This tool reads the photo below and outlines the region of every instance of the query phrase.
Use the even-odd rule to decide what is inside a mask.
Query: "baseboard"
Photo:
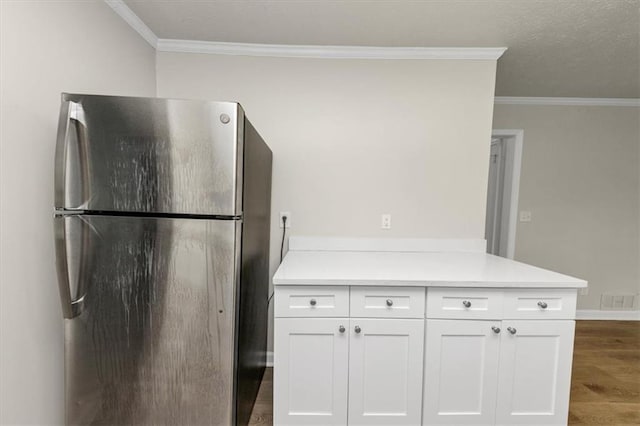
[[[576,315],[576,320],[608,320],[631,321],[640,321],[640,311],[638,310],[617,311],[609,310],[577,310]]]
[[[274,354],[273,351],[269,351],[268,350],[267,355],[266,367],[273,367]]]

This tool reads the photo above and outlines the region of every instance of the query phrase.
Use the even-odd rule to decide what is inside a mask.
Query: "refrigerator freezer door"
[[[73,317],[65,319],[66,416],[68,425],[231,425],[235,420],[233,391],[235,371],[234,347],[239,249],[236,245],[242,222],[234,220],[206,220],[86,215],[56,217],[56,225],[66,237],[63,248],[71,253],[66,259],[70,262],[64,272],[68,274],[74,299],[83,299]],[[75,279],[83,281],[81,285],[73,284]]]
[[[233,216],[241,215],[244,113],[237,103],[64,94],[61,108],[56,152],[55,197],[55,209],[103,211]]]

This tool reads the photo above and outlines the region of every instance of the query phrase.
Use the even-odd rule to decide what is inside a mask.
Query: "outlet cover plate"
[[[288,229],[291,228],[291,213],[289,212],[280,212],[279,215],[279,228],[283,228],[283,217],[287,217],[286,226],[284,226]]]
[[[382,214],[381,219],[381,229],[385,229],[386,230],[391,229],[391,214]]]
[[[532,215],[531,211],[520,211],[519,216],[519,221],[522,222],[531,222],[532,220]]]

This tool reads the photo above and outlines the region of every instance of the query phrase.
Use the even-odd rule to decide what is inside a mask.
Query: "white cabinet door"
[[[455,320],[427,320],[426,337],[423,425],[464,425],[468,424],[489,425],[494,423],[498,375],[498,364],[501,330],[501,321]]]
[[[567,320],[549,321],[524,320],[520,321],[504,320],[500,352],[500,364],[496,423],[500,425],[567,425],[568,410],[575,322]]]
[[[347,319],[301,318],[275,318],[274,353],[274,424],[295,426],[308,425],[347,425],[348,369],[348,353],[349,325]],[[345,331],[341,332],[341,325]]]
[[[403,320],[399,319],[351,319],[350,321],[349,390],[349,426],[364,425],[419,425],[421,417],[423,357],[424,335],[424,319]]]

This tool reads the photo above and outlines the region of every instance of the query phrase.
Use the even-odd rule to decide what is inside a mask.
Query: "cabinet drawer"
[[[429,288],[427,294],[427,318],[440,319],[502,319],[502,291],[493,289],[444,288]]]
[[[275,317],[349,317],[349,290],[348,286],[278,286],[275,290]]]
[[[575,319],[577,291],[573,289],[567,289],[517,290],[508,290],[504,292],[504,319]]]
[[[424,299],[425,289],[420,287],[351,287],[350,304],[350,316],[356,318],[424,318]]]

